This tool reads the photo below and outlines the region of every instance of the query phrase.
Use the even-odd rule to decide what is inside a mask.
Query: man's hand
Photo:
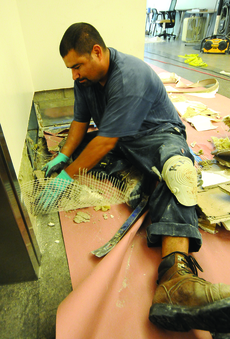
[[[56,205],[66,188],[74,181],[63,169],[60,174],[54,179],[48,183],[43,191],[38,194],[40,195],[36,198],[35,203],[35,207],[34,211],[35,215],[39,214],[41,212],[45,213],[49,209],[54,207],[58,207]]]
[[[56,172],[60,172],[62,170],[69,159],[69,157],[60,152],[59,153],[53,160],[52,160],[45,165],[42,169],[42,171],[46,171],[45,176],[46,177],[50,177],[52,173]]]
[[[77,158],[65,169],[68,174],[72,177],[73,177],[79,173],[79,170],[86,169],[87,171],[91,170],[94,166],[98,164],[98,163],[107,153],[113,149],[118,141],[119,137],[110,137],[96,136],[96,137],[92,139]]]

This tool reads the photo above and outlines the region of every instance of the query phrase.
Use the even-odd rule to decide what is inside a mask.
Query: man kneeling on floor
[[[197,270],[201,268],[195,259],[187,253],[199,251],[202,243],[195,207],[196,203],[197,177],[193,158],[187,145],[185,128],[167,94],[163,84],[154,71],[142,60],[107,47],[99,33],[94,27],[86,23],[77,23],[70,26],[65,33],[60,44],[60,53],[67,68],[71,69],[74,82],[75,103],[74,108],[74,119],[70,128],[67,140],[58,156],[45,166],[46,176],[50,176],[54,171],[61,170],[58,176],[72,182],[75,174],[84,168],[90,170],[102,162],[105,157],[112,155],[133,165],[141,171],[150,184],[157,178],[160,182],[149,198],[149,207],[151,222],[147,230],[148,246],[162,246],[162,261],[158,270],[158,286],[155,293],[149,316],[150,321],[171,331],[188,331],[192,329],[200,329],[213,332],[230,332],[230,286],[221,284],[214,285],[198,277]],[[98,128],[98,132],[86,133],[92,117]],[[72,155],[73,162],[64,169],[66,163]]]

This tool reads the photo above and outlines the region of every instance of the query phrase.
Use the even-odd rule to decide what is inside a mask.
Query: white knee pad
[[[193,206],[197,204],[197,175],[196,170],[191,160],[187,157],[177,155],[168,159],[165,163],[163,167],[162,173],[162,177],[166,183],[170,190],[176,197],[179,202],[183,205],[188,206]]]

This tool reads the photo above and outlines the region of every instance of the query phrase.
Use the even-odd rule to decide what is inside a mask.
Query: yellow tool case
[[[202,40],[200,48],[200,51],[206,53],[217,53],[222,54],[229,53],[229,47],[230,41],[226,36],[220,35],[212,35],[214,36],[207,37]]]

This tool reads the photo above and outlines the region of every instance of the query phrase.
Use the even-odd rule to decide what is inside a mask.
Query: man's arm
[[[93,168],[108,152],[114,148],[119,138],[113,138],[98,136],[96,136],[86,147],[75,161],[68,166],[65,170],[70,177],[72,178],[79,173],[79,169],[85,169],[89,170]]]
[[[66,142],[61,151],[61,153],[65,154],[66,156],[70,157],[75,150],[80,144],[84,137],[87,131],[89,123],[88,122],[84,123],[73,121],[71,124]]]
[[[73,121],[70,127],[70,128],[66,142],[62,149],[62,151],[58,153],[56,157],[47,163],[46,164],[42,169],[45,173],[45,177],[49,177],[55,172],[60,172],[64,167],[67,162],[74,151],[79,145],[84,137],[85,133],[87,132],[88,124],[89,123],[81,123],[74,121]]]

